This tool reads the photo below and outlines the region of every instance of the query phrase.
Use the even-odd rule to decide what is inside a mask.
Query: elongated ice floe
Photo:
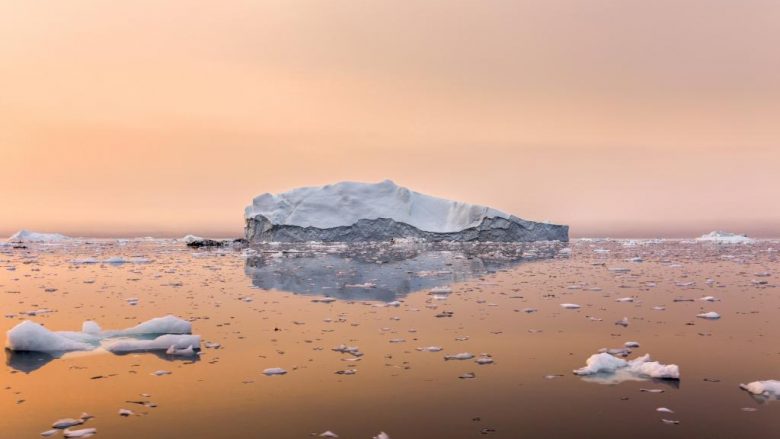
[[[746,384],[740,384],[740,388],[752,394],[757,395],[774,398],[775,399],[780,399],[780,380],[765,380],[763,381],[756,381]]]
[[[654,361],[650,361],[650,355],[648,354],[629,361],[616,357],[607,353],[601,353],[590,356],[586,361],[586,366],[572,371],[577,375],[613,374],[621,369],[641,377],[647,377],[661,379],[672,379],[676,380],[680,378],[679,367],[673,364],[665,365]]]
[[[50,352],[88,351],[98,348],[103,341],[110,341],[106,349],[112,352],[127,352],[145,350],[185,349],[191,346],[200,349],[200,336],[189,335],[192,328],[191,323],[174,316],[170,315],[163,317],[155,318],[139,324],[129,329],[121,330],[103,331],[95,321],[85,321],[82,325],[82,331],[52,331],[35,322],[27,320],[20,323],[7,332],[6,348],[13,351]],[[160,335],[156,338],[143,340],[131,339],[111,340],[120,337],[143,337],[151,335]]]

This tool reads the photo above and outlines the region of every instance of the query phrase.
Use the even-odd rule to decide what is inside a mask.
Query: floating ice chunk
[[[752,394],[780,399],[780,380],[767,380],[763,381],[756,381],[746,384],[740,384],[740,388]]]
[[[16,351],[53,352],[78,351],[85,351],[94,349],[96,346],[74,338],[75,333],[61,333],[53,332],[34,322],[26,320],[16,326],[7,332],[7,342],[6,347],[11,350]]]
[[[656,409],[657,412],[668,413],[672,414],[675,412],[665,407],[660,407]]]
[[[78,425],[84,424],[84,419],[65,418],[55,421],[51,426],[56,429],[63,429]]]
[[[57,429],[52,429],[50,430],[45,431],[41,433],[40,432],[40,436],[45,437],[49,437],[54,435],[60,431]]]
[[[560,306],[565,309],[580,309],[581,307],[580,305],[571,303],[564,303],[560,305]]]
[[[474,358],[473,354],[467,352],[463,352],[463,353],[454,354],[450,355],[445,355],[444,359],[447,360],[466,360]]]
[[[163,376],[172,374],[172,372],[165,370],[158,370],[152,373],[151,374],[151,375],[158,376]]]
[[[275,367],[277,368],[268,368],[263,371],[263,375],[264,374],[268,376],[279,375],[283,375],[287,373],[286,369]]]
[[[640,346],[639,342],[633,341],[628,341],[630,342],[625,342],[624,345],[627,348],[636,348],[640,347]]]
[[[375,288],[377,284],[369,282],[364,282],[366,283],[358,284],[347,284],[346,283],[345,288],[349,288],[368,289]]]
[[[83,264],[96,264],[100,262],[99,260],[93,257],[79,257],[81,258],[76,258],[72,260],[71,259],[71,263],[78,265]]]
[[[675,425],[679,424],[680,422],[676,420],[662,419],[661,421],[666,424]]]
[[[15,242],[52,242],[69,240],[70,238],[64,235],[56,233],[42,233],[25,230],[21,230],[9,237],[8,241]]]
[[[607,353],[600,353],[593,355],[586,360],[586,366],[582,368],[574,370],[574,374],[581,375],[610,374],[622,369],[639,376],[646,376],[651,378],[666,379],[679,379],[679,367],[673,364],[669,365],[665,365],[650,360],[649,354],[637,358],[633,360],[627,361],[616,357]]]
[[[713,232],[703,235],[695,240],[699,241],[708,242],[713,242],[725,244],[737,244],[752,243],[753,239],[746,237],[748,236],[721,231],[713,231]]]
[[[429,346],[427,347],[417,348],[418,351],[429,352],[438,352],[443,350],[443,348],[439,346]]]
[[[713,296],[705,296],[699,299],[699,300],[703,301],[712,302],[718,301],[718,299]]]
[[[65,438],[85,438],[90,437],[97,433],[96,428],[84,428],[86,429],[72,430],[64,430],[63,433]]]
[[[712,311],[710,312],[702,313],[697,315],[698,318],[708,319],[711,320],[715,320],[720,319],[721,316],[716,312]]]
[[[339,436],[333,432],[329,430],[324,432],[319,435],[320,437],[331,438],[338,438]]]
[[[191,323],[172,315],[168,315],[163,317],[154,318],[127,329],[116,331],[108,331],[105,335],[116,336],[128,336],[143,335],[166,334],[189,334],[193,331]]]
[[[448,286],[438,286],[430,289],[429,294],[448,294],[452,293],[452,288]]]
[[[122,353],[142,351],[167,350],[173,349],[172,353],[181,350],[185,350],[192,351],[193,347],[199,349],[201,338],[199,335],[178,334],[165,334],[151,340],[135,339],[121,339],[106,346],[106,350],[115,353]]]
[[[126,409],[119,409],[118,414],[119,415],[125,417],[131,416],[135,414],[134,413],[132,410]]]
[[[373,437],[373,439],[390,439],[390,436],[384,432],[380,432],[378,435]]]
[[[318,303],[331,303],[335,301],[336,301],[336,299],[331,297],[326,297],[322,298],[316,298],[311,300],[311,302]]]
[[[624,317],[624,318],[620,320],[615,322],[615,325],[623,326],[624,327],[628,327],[629,325],[629,321],[627,317]]]
[[[617,299],[616,298],[616,302],[625,303],[633,303],[635,300],[635,298],[631,297],[626,297]]]
[[[489,357],[490,356],[483,355],[476,359],[475,362],[480,365],[482,365],[493,364],[494,362],[493,358]]]

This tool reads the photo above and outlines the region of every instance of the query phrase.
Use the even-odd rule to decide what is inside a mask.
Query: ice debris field
[[[780,365],[777,280],[779,242],[710,234],[705,240],[577,240],[570,243],[492,244],[398,242],[383,244],[271,244],[250,248],[189,249],[183,240],[89,240],[29,235],[0,247],[0,305],[6,350],[0,408],[4,416],[3,437],[255,437],[512,437],[577,437],[586,430],[600,437],[769,437],[775,431],[780,395]]]

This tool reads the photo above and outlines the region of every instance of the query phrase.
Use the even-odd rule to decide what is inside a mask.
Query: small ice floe
[[[653,388],[639,388],[640,392],[651,393],[664,393],[664,391],[663,389]]]
[[[444,359],[445,361],[452,360],[468,360],[474,358],[474,355],[470,353],[466,352],[462,352],[462,353],[453,354],[449,355],[445,355]]]
[[[126,409],[119,409],[118,414],[119,416],[126,417],[132,416],[135,414],[132,410]]]
[[[357,373],[357,370],[355,369],[346,369],[344,370],[340,370],[335,372],[335,374],[342,375],[353,375]]]
[[[476,363],[480,365],[484,365],[493,364],[494,362],[493,358],[487,355],[483,354],[480,357],[475,360]]]
[[[49,437],[54,435],[60,431],[61,430],[56,429],[52,429],[50,430],[45,431],[41,433],[40,432],[40,436],[45,437]]]
[[[165,370],[158,370],[152,373],[151,374],[151,375],[156,376],[163,376],[172,374],[172,372]]]
[[[352,355],[356,357],[359,357],[363,355],[363,354],[359,349],[357,346],[349,346],[342,344],[340,345],[335,347],[330,350],[341,353],[347,353]]]
[[[329,430],[319,434],[320,437],[329,438],[338,438],[339,436],[335,433]]]
[[[665,407],[660,407],[655,410],[658,412],[673,414],[675,412],[670,409]]]
[[[712,296],[705,296],[699,299],[701,301],[714,302],[720,300]]]
[[[676,420],[663,419],[661,420],[664,424],[675,425],[676,425],[680,423],[680,422]]]
[[[71,263],[75,265],[80,265],[97,264],[101,261],[93,257],[79,257],[77,258],[73,259],[72,258]]]
[[[448,286],[436,286],[438,287],[434,287],[429,290],[429,294],[434,295],[444,295],[452,293],[452,288]]]
[[[704,319],[713,320],[721,319],[720,318],[721,316],[716,312],[712,311],[710,312],[702,313],[697,315],[696,317]]]
[[[581,307],[580,305],[571,303],[564,303],[559,305],[565,309],[580,309]]]
[[[634,377],[643,377],[678,380],[680,378],[679,367],[673,364],[666,365],[650,360],[649,354],[627,361],[607,353],[600,353],[590,356],[586,361],[586,366],[572,371],[577,375],[586,375],[625,373],[629,374],[625,379],[630,379]]]
[[[664,311],[666,310],[665,306],[653,306],[652,309],[656,311]]]
[[[63,434],[65,438],[84,438],[91,437],[97,433],[97,428],[84,428],[86,429],[72,430],[63,430]]]
[[[331,297],[326,297],[322,298],[316,298],[311,300],[311,302],[316,303],[331,303],[335,301],[336,301],[336,299]]]
[[[427,352],[439,352],[443,350],[443,348],[439,346],[427,346],[429,347],[425,347],[417,348],[418,351]]]
[[[388,434],[384,432],[380,432],[380,433],[372,438],[373,439],[390,439],[390,437]]]
[[[617,299],[614,301],[621,303],[631,303],[635,302],[635,298],[631,297],[625,297]]]
[[[640,347],[640,346],[639,342],[633,341],[627,341],[629,342],[625,342],[624,345],[627,348],[636,348]]]
[[[129,304],[129,305],[134,306],[138,305],[139,301],[139,299],[137,298],[128,298],[124,300]]]
[[[399,307],[401,304],[401,302],[399,301],[392,301],[385,304],[385,307]]]
[[[268,368],[263,371],[263,372],[266,376],[283,375],[287,373],[286,369],[275,367],[273,368]]]
[[[629,325],[629,321],[627,317],[624,317],[624,318],[620,320],[615,322],[615,325],[626,327],[630,326]]]
[[[52,424],[52,428],[57,429],[63,429],[68,428],[74,426],[83,424],[86,421],[82,418],[77,419],[71,418],[63,418],[65,419],[60,419],[56,421]]]
[[[476,374],[473,372],[466,372],[457,377],[460,379],[474,379],[476,378]]]
[[[746,384],[740,384],[740,388],[754,395],[756,395],[774,399],[780,399],[780,380],[766,380],[762,381],[756,381]]]

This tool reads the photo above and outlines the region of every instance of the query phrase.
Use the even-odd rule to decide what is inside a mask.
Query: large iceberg
[[[9,237],[8,241],[15,242],[49,242],[64,241],[70,239],[70,238],[64,235],[56,233],[42,233],[25,230],[21,230]]]
[[[267,193],[259,196],[245,209],[246,239],[251,242],[294,242],[309,241],[342,242],[387,241],[397,238],[419,238],[431,241],[492,241],[507,242],[551,240],[568,241],[568,226],[528,221],[491,208],[438,198],[415,192],[387,180],[376,184],[352,182],[344,182],[318,187],[305,187],[278,194]]]

